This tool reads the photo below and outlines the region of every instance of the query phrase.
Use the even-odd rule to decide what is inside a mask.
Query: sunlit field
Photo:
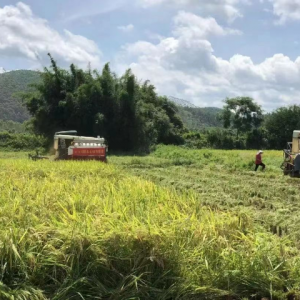
[[[110,156],[108,164],[96,162],[75,162],[29,161],[26,153],[0,153],[0,274],[1,278],[0,299],[226,299],[300,299],[300,253],[299,249],[300,221],[300,180],[283,176],[280,167],[282,156],[281,151],[266,151],[264,158],[267,168],[265,172],[253,172],[255,151],[186,150],[181,147],[159,147],[150,156]]]

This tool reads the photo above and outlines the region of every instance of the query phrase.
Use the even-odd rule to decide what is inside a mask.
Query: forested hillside
[[[18,70],[0,74],[0,120],[12,120],[16,122],[22,122],[26,120],[29,116],[26,109],[22,105],[18,99],[14,95],[15,93],[22,92],[30,90],[29,89],[28,85],[39,81],[39,73],[35,71],[25,70]]]
[[[190,130],[196,130],[205,128],[210,127],[222,127],[222,123],[218,118],[218,116],[222,110],[218,108],[210,107],[201,108],[187,107],[183,107],[179,106],[178,109],[178,113],[186,127]]]

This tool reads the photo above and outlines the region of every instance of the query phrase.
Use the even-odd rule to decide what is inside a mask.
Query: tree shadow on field
[[[179,289],[177,285],[179,281],[175,270],[179,270],[176,262],[172,261],[159,252],[155,246],[155,241],[148,239],[125,237],[121,235],[106,239],[101,239],[101,236],[83,236],[71,237],[53,232],[46,234],[47,238],[35,235],[30,237],[27,241],[23,240],[20,244],[6,244],[1,249],[0,262],[1,266],[0,299],[11,299],[17,295],[26,295],[25,299],[53,299],[57,300],[70,299],[161,299],[165,300],[178,299]],[[34,251],[29,250],[32,245]]]
[[[59,300],[71,299],[80,300],[104,299],[115,300],[135,299],[146,300],[181,300],[216,299],[228,300],[241,299],[238,297],[230,297],[232,292],[226,290],[227,282],[221,280],[208,284],[192,278],[187,278],[180,263],[180,255],[172,247],[172,239],[150,235],[128,234],[118,234],[106,238],[100,235],[87,235],[79,234],[74,236],[54,231],[35,233],[24,238],[18,243],[5,242],[0,251],[1,280],[0,285],[0,299],[31,299],[44,300],[48,299]],[[244,285],[235,288],[235,292],[245,293]],[[246,295],[255,294],[261,289],[255,287],[252,291],[248,290]],[[20,241],[20,236],[16,237],[16,241]],[[299,299],[294,297],[288,299]]]
[[[125,239],[121,236],[117,236],[107,240],[90,242],[86,239],[73,241],[64,256],[72,259],[68,259],[68,266],[70,271],[60,285],[56,285],[55,289],[51,293],[52,299],[80,299],[79,294],[85,299],[162,299],[166,300],[178,299],[179,290],[177,284],[179,278],[175,272],[178,268],[175,263],[156,251],[155,245],[152,241],[132,238]]]

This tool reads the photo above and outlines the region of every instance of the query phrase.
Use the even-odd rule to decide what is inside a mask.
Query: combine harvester
[[[96,137],[98,138],[89,137],[77,136],[77,131],[67,131],[63,132],[57,132],[54,137],[54,150],[56,151],[55,156],[55,160],[98,160],[103,162],[107,162],[107,158],[106,156],[107,152],[107,148],[104,138]]]
[[[287,144],[287,149],[284,149],[284,161],[281,166],[282,171],[283,169],[284,175],[289,175],[292,177],[300,177],[300,130],[297,130],[293,132],[293,140]]]
[[[77,131],[64,131],[55,133],[54,140],[54,147],[55,153],[54,160],[96,160],[104,162],[107,162],[107,155],[108,147],[106,146],[104,138],[100,138],[77,136]],[[47,159],[47,157],[39,156],[38,154],[34,156],[29,154],[29,158],[36,160]]]

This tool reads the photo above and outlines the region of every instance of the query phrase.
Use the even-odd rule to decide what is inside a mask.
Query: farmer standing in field
[[[264,170],[266,166],[265,165],[262,161],[262,157],[263,151],[261,150],[257,153],[256,158],[255,164],[256,164],[255,170],[256,172],[260,165],[261,167],[262,165],[262,170]]]

